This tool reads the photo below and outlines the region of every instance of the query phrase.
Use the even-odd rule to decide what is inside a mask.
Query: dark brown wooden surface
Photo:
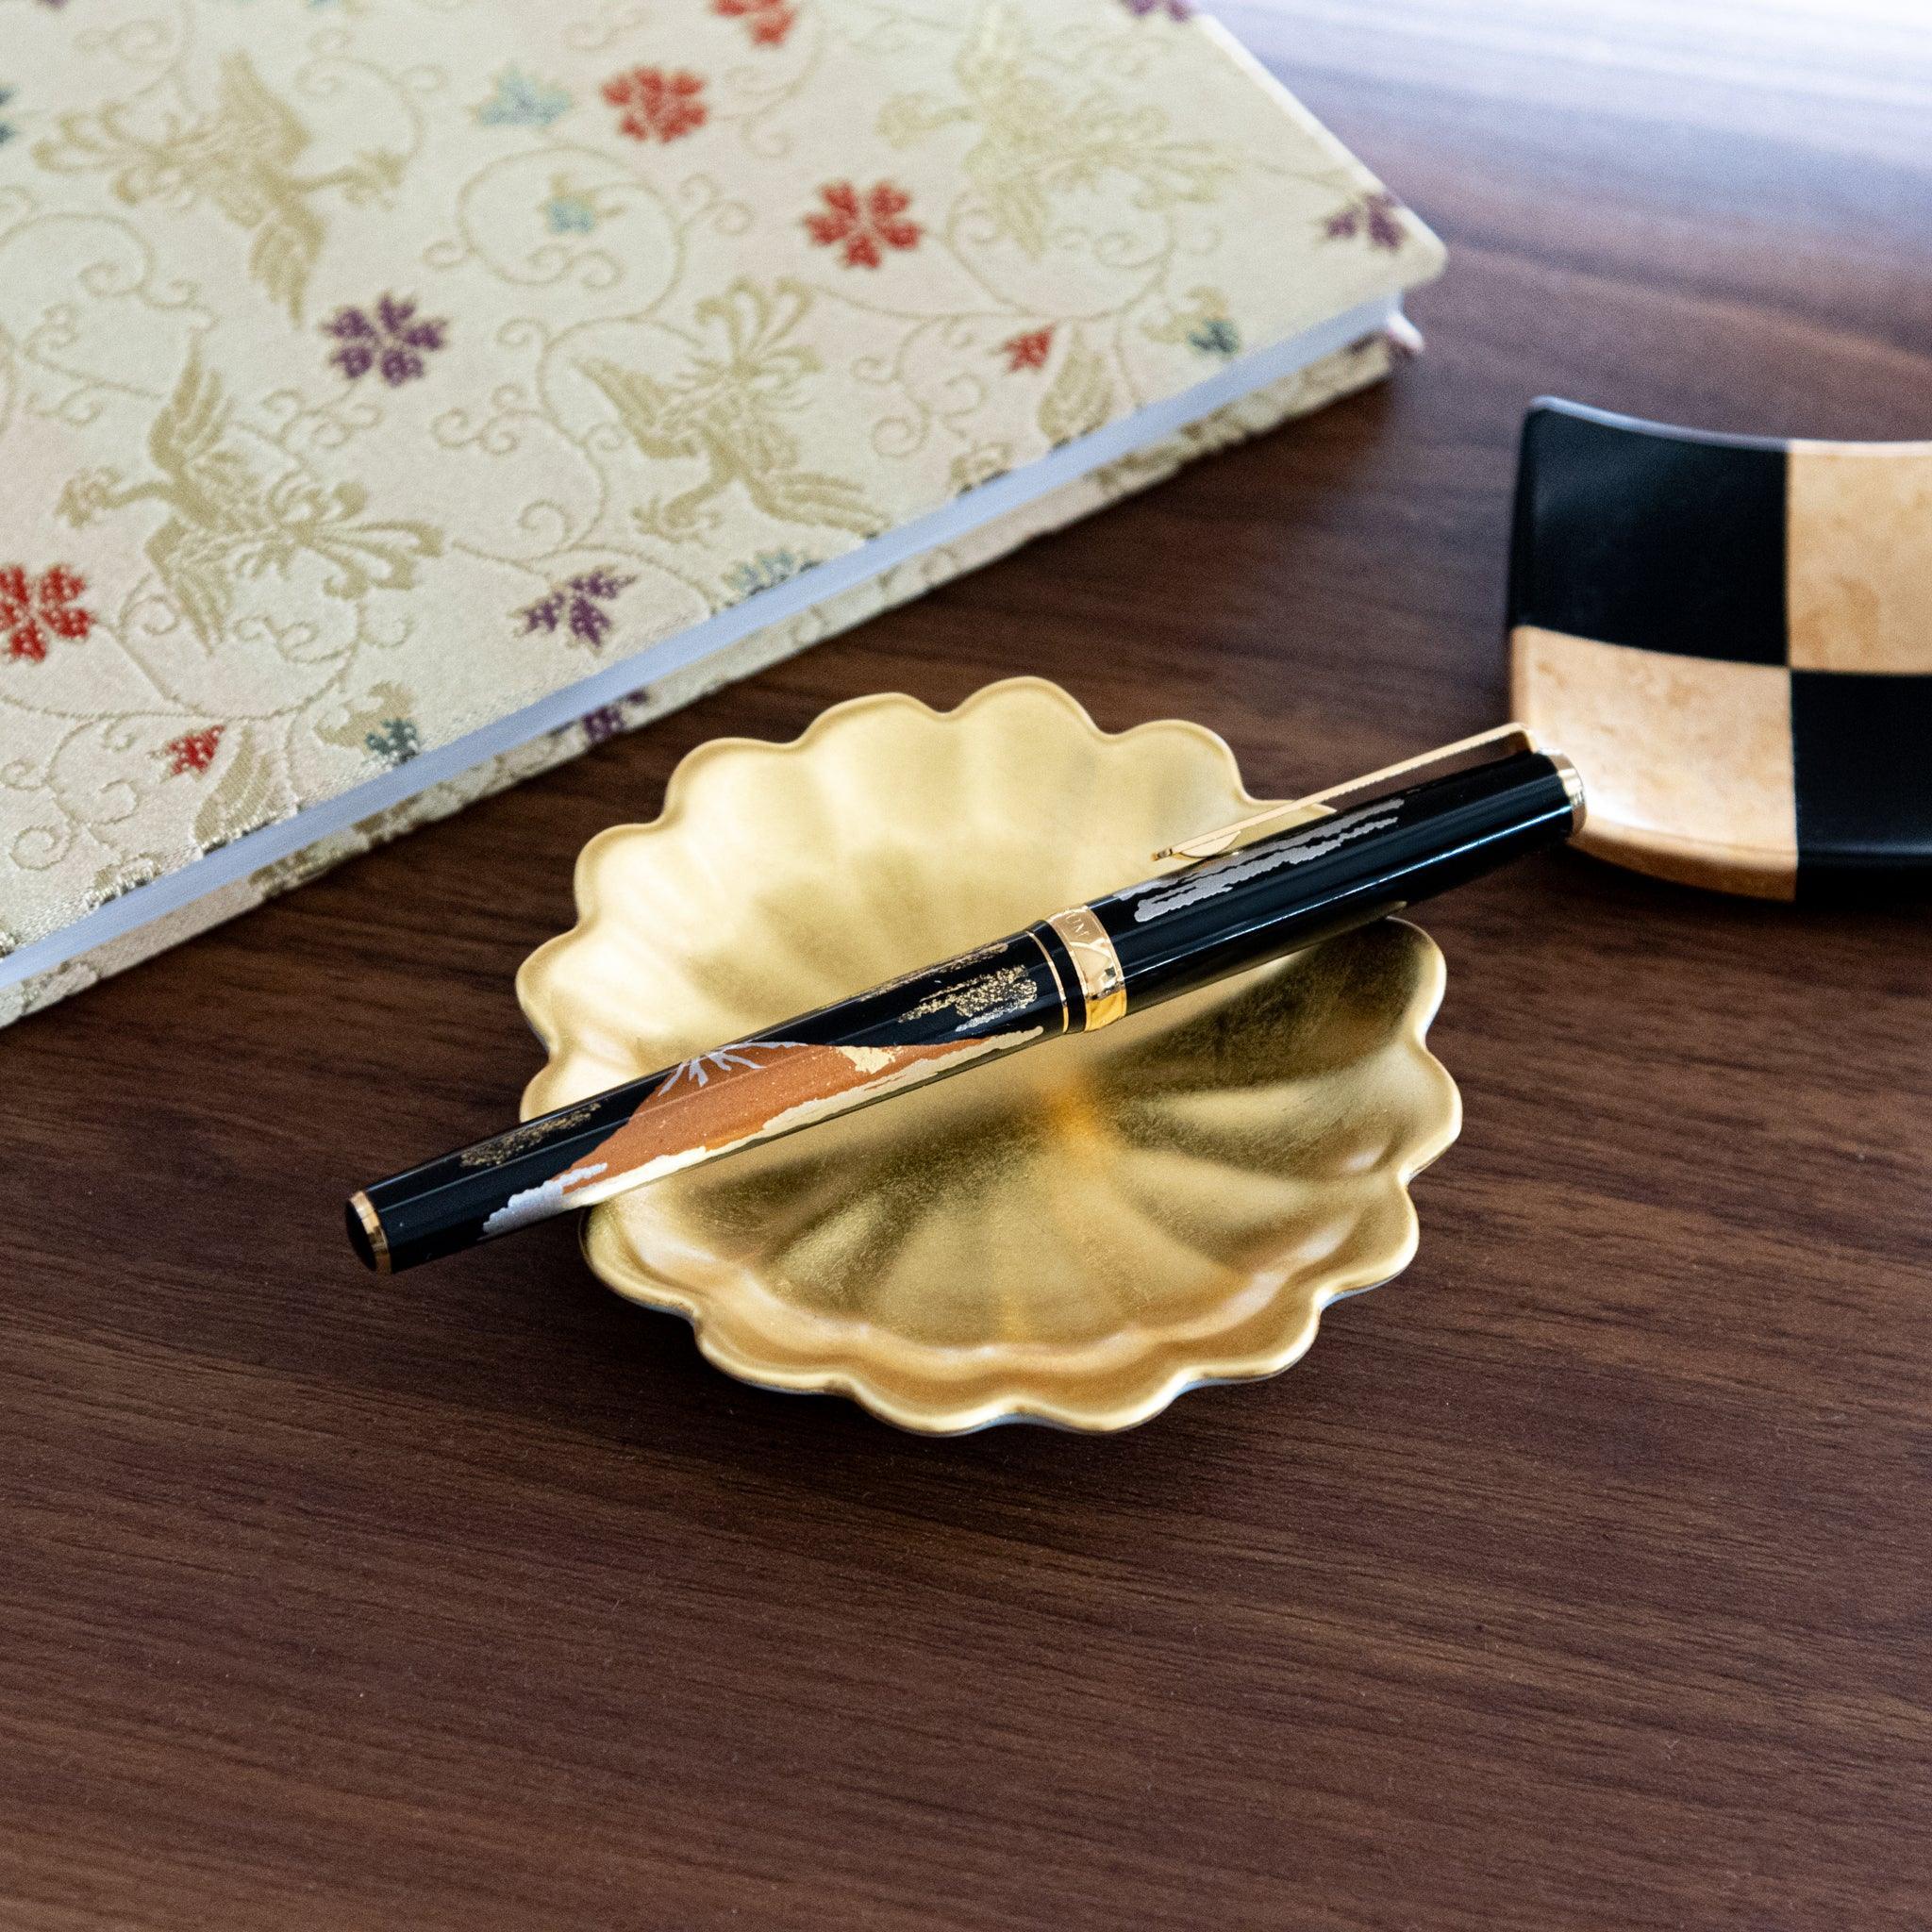
[[[1843,437],[1932,436],[1932,56],[1909,6],[1250,1],[1226,14],[1448,237],[1453,272],[1415,305],[1433,352],[1391,388],[1245,449],[550,777],[415,837],[0,1038],[0,1925],[13,1928],[1199,1928],[1917,1927],[1932,1924],[1932,921],[1921,911],[1816,915],[1693,896],[1558,856],[1433,908],[1452,977],[1436,1039],[1468,1102],[1462,1141],[1421,1184],[1422,1255],[1400,1284],[1335,1311],[1311,1357],[1271,1385],[1202,1393],[1119,1441],[1012,1430],[947,1444],[900,1437],[846,1405],[748,1391],[701,1364],[683,1327],[623,1306],[587,1276],[560,1225],[388,1286],[350,1263],[336,1224],[345,1190],[399,1158],[496,1124],[533,1064],[509,982],[524,953],[567,922],[571,858],[607,822],[650,814],[675,759],[718,732],[791,736],[830,700],[893,686],[942,704],[1021,669],[1060,677],[1110,726],[1182,711],[1224,731],[1264,792],[1329,779],[1497,720],[1505,699],[1499,618],[1512,432],[1536,391],[1713,426]]]

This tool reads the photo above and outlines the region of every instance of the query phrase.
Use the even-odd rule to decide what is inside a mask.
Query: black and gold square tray
[[[1590,786],[1590,819],[1578,843],[1605,858],[1665,879],[1772,898],[1836,897],[1932,882],[1932,789],[1925,759],[1932,738],[1932,444],[1773,441],[1680,429],[1545,398],[1531,408],[1523,433],[1510,564],[1509,607],[1514,716],[1573,758]]]

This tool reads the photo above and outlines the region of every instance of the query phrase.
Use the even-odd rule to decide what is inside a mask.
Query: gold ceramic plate
[[[733,1375],[777,1390],[841,1391],[906,1428],[947,1434],[1020,1417],[1104,1431],[1145,1421],[1191,1385],[1273,1374],[1305,1352],[1325,1305],[1405,1268],[1418,1240],[1407,1182],[1456,1137],[1459,1095],[1424,1040],[1444,985],[1441,953],[1418,929],[1391,921],[1088,1035],[1055,1041],[611,1201],[590,1214],[584,1248],[596,1273],[625,1296],[690,1318],[704,1354]],[[579,924],[526,960],[517,990],[551,1058],[523,1097],[526,1118],[869,987],[1149,874],[1155,850],[1255,810],[1225,742],[1202,727],[1172,720],[1108,736],[1058,687],[1028,677],[991,686],[947,715],[896,693],[840,705],[790,745],[724,739],[694,751],[675,773],[659,820],[608,829],[587,845],[575,873]]]

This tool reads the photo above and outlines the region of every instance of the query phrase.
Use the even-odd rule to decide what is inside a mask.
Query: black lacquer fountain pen
[[[1041,1041],[1106,1025],[1142,1008],[1418,903],[1577,830],[1585,809],[1579,777],[1560,754],[1527,748],[1433,777],[1419,773],[1524,731],[1511,726],[1299,802],[1323,815],[1238,844],[1291,808],[1279,808],[1163,854],[1200,861],[1057,914],[983,947],[601,1093],[377,1183],[349,1200],[347,1232],[364,1260],[385,1273],[442,1256]],[[1394,787],[1340,809],[1332,803],[1375,788],[1378,780]]]

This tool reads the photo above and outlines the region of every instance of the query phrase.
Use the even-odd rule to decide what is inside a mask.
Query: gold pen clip
[[[1475,752],[1514,741],[1517,749],[1533,751],[1540,748],[1534,734],[1524,724],[1514,721],[1297,799],[1280,804],[1242,820],[1156,852],[1156,860],[1174,858],[1200,860],[1224,855],[1255,831],[1299,815],[1310,820],[1330,814],[1335,801],[1424,771],[1443,776],[1441,770]]]

